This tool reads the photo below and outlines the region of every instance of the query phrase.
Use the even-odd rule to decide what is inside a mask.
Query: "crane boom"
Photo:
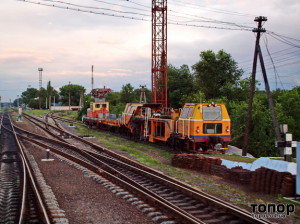
[[[161,103],[162,107],[166,108],[168,104],[167,99],[168,83],[167,60],[167,0],[152,0],[152,103]]]

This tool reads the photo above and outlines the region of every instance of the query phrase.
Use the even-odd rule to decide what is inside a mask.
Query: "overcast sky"
[[[29,0],[33,2],[37,2],[107,14],[123,15],[139,19],[135,20],[99,14],[81,12],[34,4],[22,1],[12,0],[1,0],[0,7],[0,25],[1,29],[0,44],[0,94],[3,102],[13,100],[30,86],[35,88],[39,88],[39,77],[38,68],[43,68],[43,88],[50,81],[56,89],[69,83],[83,85],[89,93],[91,89],[91,66],[94,65],[94,87],[100,87],[107,86],[118,92],[124,84],[130,83],[137,88],[141,83],[151,87],[151,0],[145,0],[63,0],[64,3],[70,3],[80,5],[76,6],[65,4],[61,1]],[[248,76],[251,71],[255,39],[255,35],[252,31],[241,30],[241,26],[256,28],[258,24],[253,21],[255,16],[265,16],[269,19],[264,25],[267,31],[293,38],[300,40],[300,0],[202,0],[168,0],[168,22],[186,24],[193,26],[168,25],[168,63],[178,67],[183,64],[194,65],[199,59],[200,51],[212,50],[216,52],[222,49],[231,54],[234,58],[245,71],[244,77]],[[273,33],[263,35],[261,45],[268,70],[268,75],[272,89],[277,88],[290,89],[300,84],[300,41],[289,39],[283,40],[292,42],[293,47],[276,39]],[[276,66],[278,75],[276,79],[265,45],[266,40]],[[261,73],[258,69],[257,79],[261,80]],[[206,28],[202,26],[225,28],[226,29]],[[84,8],[79,6],[88,6],[94,8]],[[232,25],[227,23],[236,23]]]

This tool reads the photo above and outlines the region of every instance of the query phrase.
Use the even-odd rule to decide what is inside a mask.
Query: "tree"
[[[51,81],[48,81],[46,92],[47,102],[48,105],[47,106],[49,109],[52,101],[52,99],[51,101],[53,95],[55,95],[55,91],[57,95],[57,91],[51,86]]]
[[[85,89],[83,86],[74,84],[71,84],[63,86],[60,89],[59,96],[60,94],[60,101],[61,101],[63,105],[68,106],[69,104],[69,95],[71,103],[70,101],[71,106],[75,106],[79,105],[80,98],[80,94],[82,93],[84,94],[86,90]]]
[[[29,104],[30,101],[38,97],[38,90],[34,88],[27,88],[27,90],[23,92],[22,93],[21,98],[23,99],[23,103],[28,104]]]
[[[137,99],[136,93],[135,95],[134,91],[134,87],[129,83],[126,83],[128,84],[122,86],[122,89],[120,93],[120,101],[123,103],[131,103],[139,101]]]
[[[292,133],[295,140],[300,140],[300,129],[299,125],[300,121],[300,92],[298,91],[299,87],[297,87],[293,89],[288,91],[283,91],[283,89],[279,95],[274,99],[276,102],[276,113],[278,117],[279,124],[288,124],[289,133]]]
[[[123,102],[121,102],[121,93],[119,92],[111,92],[106,95],[106,101],[109,102],[110,108],[110,113],[113,114],[119,115],[123,112],[125,107],[125,103]]]
[[[39,107],[39,103],[38,99],[35,99],[34,98],[30,99],[30,101],[28,103],[28,107],[36,109],[40,108]]]
[[[81,120],[83,115],[86,115],[87,111],[87,110],[90,106],[90,103],[94,101],[93,100],[95,99],[91,98],[90,94],[86,95],[84,95],[83,104],[83,108],[82,106],[81,110],[78,111],[77,118],[79,120]]]
[[[13,101],[13,106],[16,107],[19,105],[20,107],[23,103],[23,99],[22,98],[18,98]]]
[[[221,97],[222,93],[221,88],[229,83],[230,84],[235,84],[239,80],[243,73],[243,70],[238,68],[237,63],[233,59],[230,54],[227,53],[221,49],[216,55],[212,50],[207,51],[201,52],[200,57],[200,61],[193,65],[192,68],[194,70],[196,82],[196,88],[201,91],[205,94],[206,98],[212,99]]]
[[[120,92],[111,92],[106,95],[106,99],[105,99],[108,103],[109,101],[110,107],[113,106],[118,105],[116,104],[120,102],[121,95]]]
[[[186,103],[200,103],[204,101],[206,101],[204,93],[200,91],[196,91],[198,92],[194,92],[190,94],[186,94],[182,96],[178,103],[180,104],[178,105],[184,105]]]
[[[240,80],[233,84],[231,83],[227,83],[223,86],[220,89],[221,95],[232,101],[240,101],[238,102],[245,101],[249,102],[250,89],[251,81],[251,77],[250,77]],[[259,86],[260,84],[257,80],[256,82],[256,86]],[[257,92],[258,91],[258,87],[254,90]]]
[[[194,78],[190,71],[189,67],[187,65],[183,65],[179,68],[174,67],[176,66],[169,65],[168,68],[168,102],[172,107],[177,108],[181,107],[182,105],[182,98],[191,94],[194,92]]]
[[[41,105],[42,109],[46,109],[46,103],[47,93],[46,89],[42,87],[40,90],[41,92]]]
[[[254,97],[253,104],[252,116],[252,120],[250,130],[249,143],[248,145],[249,151],[247,151],[256,157],[265,156],[278,156],[278,149],[275,148],[274,142],[276,141],[274,131],[271,114],[268,105],[265,92],[257,92]],[[239,102],[235,101],[233,102],[229,102],[231,110],[231,121],[232,139],[231,144],[232,144],[238,147],[242,147],[244,139],[245,123],[247,118],[247,114],[248,102],[246,101]]]

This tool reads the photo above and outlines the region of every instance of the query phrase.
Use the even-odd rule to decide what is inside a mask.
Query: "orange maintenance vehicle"
[[[155,143],[162,143],[170,146],[177,150],[190,151],[188,152],[202,153],[219,152],[224,153],[231,139],[231,122],[225,105],[213,103],[186,103],[183,108],[178,110],[162,108],[161,104],[153,103],[127,103],[121,117],[117,119],[116,115],[109,113],[109,102],[105,102],[105,96],[100,100],[98,99],[91,103],[86,116],[83,117],[83,121],[88,125],[97,127],[101,129],[123,134],[133,139],[138,140],[147,141]]]

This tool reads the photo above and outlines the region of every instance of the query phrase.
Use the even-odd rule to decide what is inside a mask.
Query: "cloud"
[[[119,71],[120,72],[132,72],[132,70],[130,69],[116,68],[112,68],[114,69],[110,69],[109,72]]]
[[[113,39],[110,37],[101,36],[99,37],[98,38],[97,43],[103,45],[112,45],[121,44],[124,42],[119,39],[113,38]]]
[[[35,64],[39,63],[43,63],[47,62],[48,63],[53,62],[54,58],[53,56],[48,53],[43,51],[39,51],[31,49],[27,49],[23,48],[15,49],[11,48],[13,49],[4,49],[2,54],[1,52],[0,57],[0,63],[7,64],[18,63],[16,64],[25,63],[35,63]]]
[[[150,70],[146,70],[144,71],[139,71],[133,72],[136,74],[149,74],[152,72]]]
[[[109,86],[117,92],[126,82],[138,87],[141,83],[151,87],[151,22],[128,20],[120,18],[78,12],[8,0],[2,0],[0,11],[1,39],[0,46],[0,74],[1,82],[9,85],[12,91],[6,91],[3,99],[17,95],[14,86],[26,89],[29,84],[38,88],[38,67],[44,68],[43,77],[43,84],[49,79],[57,89],[70,81],[82,85],[89,90],[91,86],[91,65],[94,65],[94,72],[95,86]],[[202,17],[208,17],[220,21],[226,21],[246,25],[254,28],[258,25],[253,21],[255,16],[267,16],[268,20],[264,25],[265,29],[299,39],[299,32],[298,27],[300,4],[299,0],[269,0],[267,4],[262,4],[260,0],[247,0],[243,1],[231,0],[205,0],[201,2],[192,0],[187,4],[181,4],[185,1],[168,1],[168,8],[174,11],[168,13],[168,20],[198,20]],[[221,30],[191,27],[168,25],[168,63],[178,67],[183,64],[194,65],[199,59],[200,51],[212,50],[216,51],[223,49],[232,55],[238,62],[249,61],[251,67],[253,56],[255,37],[253,32]],[[273,52],[290,47],[268,36],[269,50]],[[100,2],[79,0],[73,0],[77,4],[104,7]],[[295,66],[295,70],[287,71],[290,75],[299,73],[299,66]],[[225,11],[235,11],[244,15],[236,16]],[[279,74],[284,74],[284,67],[278,69]],[[151,10],[151,2],[144,3],[149,6],[149,15]],[[223,24],[214,24],[214,26],[226,26]],[[126,10],[121,6],[118,10]],[[202,21],[201,25],[209,25]],[[129,5],[125,0],[124,6]],[[262,39],[262,47],[265,52]],[[192,17],[187,14],[196,15]]]
[[[48,76],[50,76],[53,80],[53,78],[66,77],[78,76],[91,77],[91,72],[87,72],[73,71],[69,70],[69,71],[48,72]],[[106,72],[95,72],[93,73],[94,77],[122,77],[131,76],[130,74],[125,72],[120,72],[108,71]],[[125,71],[127,70],[125,69],[113,69],[116,71]],[[127,71],[131,71],[129,70],[128,70]]]

